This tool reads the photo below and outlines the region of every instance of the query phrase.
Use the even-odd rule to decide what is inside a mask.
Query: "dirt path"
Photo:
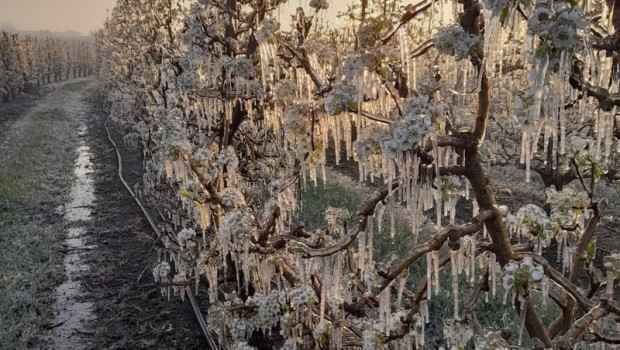
[[[151,271],[156,262],[158,245],[153,233],[142,213],[118,178],[117,157],[110,144],[104,127],[105,115],[101,109],[103,102],[93,97],[89,101],[90,108],[87,143],[93,155],[93,170],[95,182],[95,205],[90,223],[87,228],[89,234],[85,244],[97,245],[96,249],[87,251],[91,270],[84,278],[98,318],[93,324],[94,348],[99,349],[207,349],[189,303],[176,300],[169,301],[161,296],[159,287],[154,283]],[[112,135],[122,155],[124,176],[132,187],[142,180],[142,159],[140,150],[126,148],[118,127],[111,123],[110,127]]]
[[[0,105],[0,267],[0,349],[206,349],[188,302],[163,300],[150,272],[156,256],[157,246],[149,227],[117,176],[116,158],[103,127],[104,116],[100,109],[101,103],[93,97],[95,83],[84,80],[56,86],[55,90],[36,101],[31,97],[26,104]],[[138,151],[122,149],[127,176],[132,183],[140,182],[142,164]],[[118,144],[123,144],[120,134],[114,133]]]

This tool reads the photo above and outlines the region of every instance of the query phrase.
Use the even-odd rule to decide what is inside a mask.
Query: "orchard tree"
[[[209,306],[208,326],[222,348],[248,349],[262,336],[263,342],[287,349],[326,348],[423,348],[433,310],[430,300],[449,292],[453,317],[443,321],[443,346],[459,350],[474,342],[477,349],[504,349],[521,344],[525,328],[534,348],[571,349],[580,346],[620,343],[615,320],[620,310],[614,299],[620,268],[620,254],[595,259],[597,227],[607,204],[593,186],[606,172],[617,170],[618,53],[620,49],[615,2],[547,0],[453,1],[424,0],[415,4],[396,1],[362,0],[340,17],[348,20],[336,29],[323,14],[330,4],[325,0],[313,0],[293,14],[291,28],[284,28],[277,12],[287,1],[198,0],[120,0],[97,39],[100,77],[114,117],[128,125],[127,143],[141,142],[145,157],[144,182],[140,193],[167,214],[162,237],[165,248],[152,272],[164,295],[184,295],[187,285],[206,283]],[[344,158],[358,161],[360,180],[384,183],[352,214],[341,208],[327,208],[324,228],[308,231],[297,219],[299,186],[326,178],[327,148],[334,148],[334,164]],[[497,154],[524,167],[524,180],[529,182],[533,161],[542,163],[554,180],[545,182],[548,211],[532,203],[514,209],[498,202],[484,166]],[[377,239],[386,239],[380,223],[385,207],[407,209],[413,243],[407,253],[379,262],[374,248]],[[487,292],[495,298],[496,291],[517,316],[520,330],[509,340],[496,328],[480,329],[473,305]],[[552,324],[544,324],[536,303],[555,303],[562,311]],[[552,245],[560,258],[559,264],[548,261],[544,252]],[[416,271],[425,271],[422,281],[412,281]],[[452,281],[447,289],[440,281],[445,274]],[[388,236],[394,237],[394,209]],[[577,181],[557,180],[560,172]],[[422,235],[430,220],[433,234]],[[471,213],[459,205],[465,202],[471,202]]]

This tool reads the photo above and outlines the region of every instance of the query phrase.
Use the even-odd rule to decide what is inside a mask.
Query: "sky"
[[[62,32],[68,30],[80,32],[85,35],[102,27],[107,15],[106,9],[112,9],[117,0],[0,0],[0,24],[9,24],[19,30],[49,30],[55,32]]]
[[[53,32],[76,31],[85,35],[102,27],[108,13],[114,6],[117,0],[0,0],[0,26],[10,25],[18,30],[28,31],[35,30],[49,30]],[[331,8],[327,11],[326,16],[332,16],[346,8],[346,4],[355,0],[333,0]],[[292,12],[300,4],[306,4],[308,0],[291,0],[284,12]]]

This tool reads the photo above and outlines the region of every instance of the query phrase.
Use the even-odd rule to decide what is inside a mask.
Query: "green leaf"
[[[546,45],[542,45],[538,47],[535,52],[535,58],[541,58],[547,55],[547,49]]]
[[[596,240],[592,239],[594,240],[589,241],[587,245],[586,250],[587,261],[589,261],[593,260],[595,256],[596,244]]]
[[[594,177],[596,181],[600,180],[603,174],[603,172],[601,168],[597,164],[593,164],[593,169],[592,169]]]
[[[442,191],[442,201],[445,202],[449,202],[450,200],[450,196],[448,191],[444,189]]]
[[[385,22],[383,21],[381,21],[376,24],[375,24],[374,28],[373,28],[375,32],[379,33],[384,28]]]
[[[378,72],[378,73],[383,80],[387,79],[387,73],[385,69],[380,69]]]
[[[336,116],[341,114],[344,110],[343,106],[342,105],[338,105],[335,109],[333,115]]]
[[[500,15],[499,17],[500,23],[504,24],[505,21],[508,15],[508,10],[509,10],[508,6],[506,6],[500,11]]]
[[[349,109],[356,111],[358,110],[358,106],[359,107],[357,102],[353,101],[349,101],[348,104]]]

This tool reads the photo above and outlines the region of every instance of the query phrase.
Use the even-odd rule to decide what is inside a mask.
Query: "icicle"
[[[397,297],[397,304],[395,305],[400,306],[401,304],[402,297],[406,284],[407,280],[409,276],[409,269],[407,268],[400,274],[399,279],[399,283]]]
[[[374,266],[373,259],[374,252],[373,241],[373,231],[374,231],[372,223],[372,217],[370,221],[371,223],[368,227],[368,232],[367,241],[366,243],[368,251],[367,256],[368,264],[367,266],[371,268],[371,271]]]
[[[391,323],[391,307],[390,292],[391,288],[388,286],[381,291],[379,303],[380,303],[380,317],[379,317],[381,324],[383,324],[385,328],[384,329],[385,335],[388,336],[390,335]]]
[[[490,252],[489,266],[488,267],[491,279],[492,285],[492,296],[495,297],[496,293],[496,285],[497,283],[495,269],[496,261],[496,257],[494,253]]]
[[[433,259],[433,269],[435,284],[435,295],[439,295],[440,284],[439,277],[439,253],[436,251],[431,252]]]
[[[358,268],[360,272],[360,276],[364,276],[365,269],[366,249],[366,233],[363,231],[358,234]]]
[[[337,253],[335,256],[335,260],[333,269],[332,288],[331,297],[337,300],[340,296],[341,279],[341,275],[343,267],[343,253]]]
[[[545,276],[541,282],[541,286],[542,302],[543,307],[546,307],[547,305],[548,296],[549,290],[549,281],[547,277],[546,278]]]
[[[520,319],[518,334],[518,346],[522,346],[522,339],[523,331],[525,327],[526,309],[527,302],[527,298],[523,298],[520,294],[519,297],[521,302]]]
[[[433,260],[432,256],[433,252],[426,254],[427,266],[427,273],[426,277],[427,281],[427,296],[428,300],[431,300],[432,295],[433,279]]]
[[[450,257],[452,273],[452,289],[454,309],[454,318],[459,320],[459,302],[458,297],[459,293],[458,286],[458,264],[457,260],[459,255],[457,255],[459,250],[450,250]]]
[[[209,298],[210,303],[217,303],[217,292],[218,288],[217,273],[217,267],[213,266],[210,262],[205,262],[207,263],[206,268],[206,277],[208,281],[209,286],[208,290]]]
[[[475,198],[474,198],[472,202],[472,217],[478,215],[479,211],[479,206]]]
[[[456,205],[458,201],[458,197],[454,198],[451,198],[450,201],[450,224],[455,224],[456,214]]]
[[[391,196],[390,197],[390,237],[392,241],[392,243],[394,242],[395,232],[395,217],[396,207],[394,203],[394,195],[393,195]]]
[[[319,324],[323,324],[325,321],[325,314],[327,295],[327,288],[328,288],[326,280],[324,279],[321,284],[321,290],[320,311],[320,317]],[[325,259],[323,259],[323,269],[322,267],[323,276],[327,276],[330,272],[329,267],[325,266]]]
[[[382,232],[382,227],[383,217],[386,207],[386,205],[381,204],[383,203],[378,203],[377,206],[377,222],[378,234],[381,234]]]

